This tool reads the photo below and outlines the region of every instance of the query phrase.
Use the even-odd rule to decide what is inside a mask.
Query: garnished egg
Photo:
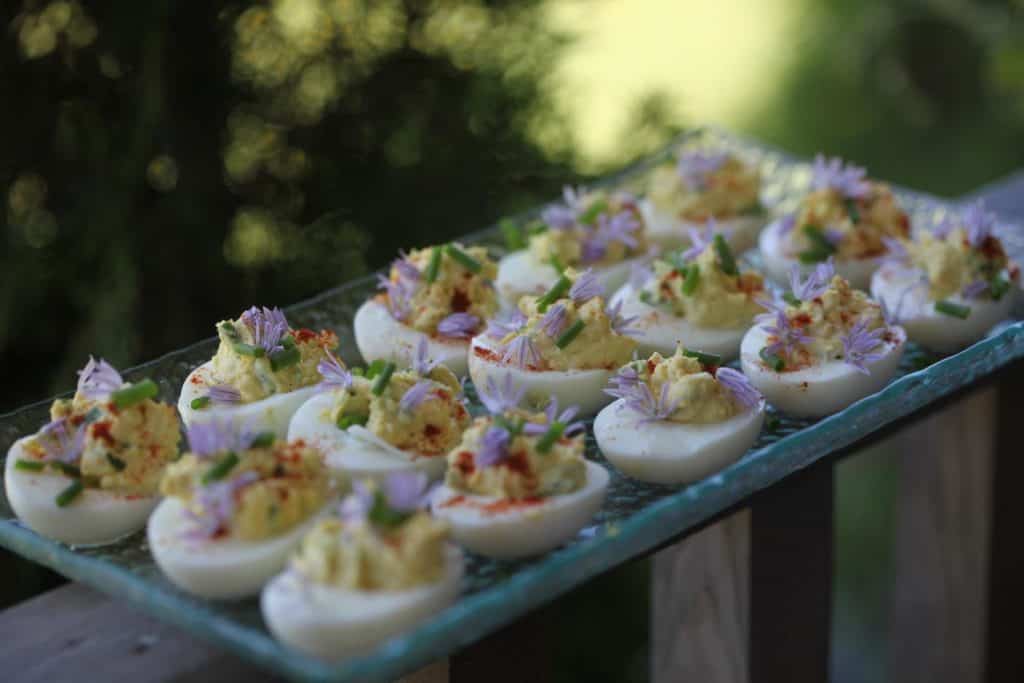
[[[561,273],[549,263],[540,262],[527,250],[511,252],[500,260],[496,286],[505,306],[514,307],[520,298],[527,295],[541,295],[553,286]],[[623,285],[628,279],[632,268],[642,264],[648,258],[644,256],[605,265],[591,266],[592,271],[604,289],[610,292]]]
[[[789,218],[781,218],[769,224],[760,234],[758,245],[764,271],[769,277],[777,282],[785,282],[793,267],[797,267],[802,275],[809,275],[820,262],[802,262],[799,255],[800,249],[795,246],[786,238],[793,229]],[[870,283],[872,275],[886,258],[886,254],[882,253],[876,256],[859,258],[833,258],[835,272],[859,289],[866,289]]]
[[[412,364],[417,349],[423,342],[427,345],[429,357],[445,365],[458,375],[463,377],[467,372],[467,356],[469,344],[467,339],[430,336],[414,329],[395,319],[388,310],[387,306],[376,299],[370,299],[358,308],[353,323],[353,328],[357,345],[363,358],[369,363],[376,360],[393,362],[400,367],[407,367]]]

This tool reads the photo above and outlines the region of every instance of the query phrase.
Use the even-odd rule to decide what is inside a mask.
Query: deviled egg
[[[127,384],[110,364],[91,359],[81,372],[74,398],[56,400],[51,407],[51,421],[35,434],[16,441],[8,452],[4,475],[7,499],[19,520],[36,533],[71,545],[97,545],[109,543],[141,529],[158,501],[157,488],[165,467],[178,455],[179,423],[174,407],[154,400],[159,389],[151,379]]]
[[[363,304],[356,313],[353,324],[357,345],[366,363],[379,360],[407,367],[412,363],[420,343],[426,341],[431,359],[447,366],[460,377],[465,375],[469,339],[481,329],[485,320],[497,310],[498,304],[492,280],[498,270],[483,247],[466,247],[453,243],[413,251],[393,262],[389,277],[379,276],[383,292]]]
[[[301,441],[287,442],[276,440],[272,432],[250,433],[216,422],[200,422],[189,427],[188,436],[191,451],[168,467],[159,489],[165,498],[150,517],[147,529],[149,546],[155,561],[166,576],[182,590],[207,599],[234,599],[256,594],[268,580],[283,569],[289,555],[315,523],[331,492],[321,453]]]
[[[613,379],[608,393],[618,399],[599,413],[594,422],[594,433],[599,447],[609,462],[629,476],[643,481],[666,484],[689,483],[703,478],[738,460],[754,444],[763,424],[765,403],[761,395],[743,374],[731,368],[721,366],[722,357],[686,349],[681,346],[668,358],[656,352],[645,360],[637,360],[623,367]]]
[[[302,439],[320,449],[324,454],[328,467],[348,480],[370,479],[379,480],[391,473],[402,470],[423,471],[432,480],[443,476],[446,454],[458,441],[471,420],[462,399],[462,387],[451,369],[429,360],[426,340],[421,340],[411,369],[398,370],[394,363],[377,361],[361,374],[350,373],[333,355],[321,363],[320,371],[324,379],[319,386],[325,390],[305,403],[292,419],[288,435],[291,440]]]
[[[446,480],[435,492],[431,505],[434,515],[450,523],[455,540],[473,552],[503,560],[538,555],[568,542],[591,521],[604,500],[610,478],[605,468],[584,459],[584,425],[573,421],[579,410],[573,406],[559,413],[557,399],[553,397],[544,413],[532,414],[517,408],[524,390],[515,386],[513,376],[507,374],[500,380],[494,379],[479,393],[491,415],[477,418],[448,457]]]
[[[629,336],[631,320],[605,308],[602,286],[591,270],[580,274],[570,269],[564,272],[548,291],[539,296],[524,296],[519,303],[519,310],[504,314],[489,324],[485,333],[472,338],[469,360],[469,373],[477,389],[486,386],[491,378],[499,379],[509,374],[525,390],[524,401],[540,406],[553,394],[563,403],[579,405],[584,415],[592,415],[610,400],[601,392],[612,373],[629,359],[637,343]]]
[[[884,303],[904,328],[911,340],[938,352],[952,352],[979,340],[998,323],[1010,316],[1019,287],[1020,271],[1019,266],[1009,260],[1000,240],[993,233],[995,218],[980,202],[970,206],[958,217],[946,222],[936,233],[922,232],[915,241],[890,242],[891,259],[880,267],[872,279],[871,290],[874,297]]]
[[[610,300],[611,306],[621,317],[632,320],[630,325],[642,356],[654,353],[670,356],[679,344],[713,353],[730,360],[738,356],[741,339],[761,307],[756,300],[764,296],[764,280],[760,274],[751,270],[742,270],[723,236],[715,233],[710,223],[701,231],[692,231],[690,248],[680,253],[674,252],[654,261],[652,269],[638,268],[634,276]]]
[[[896,373],[906,342],[906,332],[886,318],[884,309],[864,293],[853,289],[845,279],[836,275],[830,261],[822,264],[804,281],[795,267],[791,273],[792,291],[785,295],[785,301],[767,303],[771,308],[745,336],[741,345],[741,364],[752,384],[777,408],[792,415],[817,417],[831,414],[884,387]]]
[[[837,273],[858,289],[866,289],[873,274],[887,254],[886,239],[908,238],[910,234],[909,218],[887,185],[865,179],[865,169],[845,164],[838,158],[828,160],[819,154],[814,163],[811,192],[802,198],[797,211],[773,222],[761,233],[759,244],[766,274],[780,282],[785,281],[792,267],[797,265],[806,276],[816,265],[832,258]]]
[[[737,252],[745,251],[756,244],[758,234],[766,223],[767,214],[760,200],[761,181],[758,169],[746,163],[731,153],[701,149],[687,149],[681,153],[675,165],[667,164],[656,169],[651,176],[646,198],[640,202],[650,241],[668,249],[688,246],[690,231],[703,228],[710,218],[715,221],[716,228]]]
[[[458,595],[463,571],[462,551],[448,542],[449,527],[421,510],[429,498],[423,473],[392,473],[380,483],[357,482],[354,492],[341,504],[341,518],[323,518],[305,538],[286,571],[271,581],[262,592],[261,607],[266,625],[277,638],[291,647],[324,659],[337,660],[366,653],[385,640],[407,630],[452,603]]]
[[[522,295],[541,295],[553,286],[566,268],[591,269],[604,288],[611,291],[623,284],[628,277],[631,267],[647,258],[648,246],[642,215],[634,198],[624,193],[586,192],[566,187],[564,191],[564,204],[551,206],[542,213],[542,222],[530,229],[525,249],[514,251],[502,258],[499,264],[496,286],[506,307],[514,307]]]
[[[252,428],[269,431],[282,438],[287,434],[289,421],[297,409],[316,392],[314,385],[320,379],[316,367],[339,344],[336,334],[328,329],[318,333],[308,329],[292,329],[281,309],[251,307],[237,319],[217,323],[219,346],[213,359],[195,369],[184,382],[178,404],[179,411],[186,426],[204,422],[214,422],[237,429]]]

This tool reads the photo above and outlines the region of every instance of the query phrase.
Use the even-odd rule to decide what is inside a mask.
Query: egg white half
[[[426,339],[429,359],[445,365],[461,378],[467,373],[466,357],[469,340],[435,338],[418,331],[393,318],[385,305],[371,298],[359,308],[354,319],[353,328],[357,345],[366,364],[378,359],[393,362],[400,368],[411,367],[421,340]]]
[[[800,370],[776,372],[764,365],[758,354],[767,343],[767,333],[756,325],[745,336],[741,345],[741,361],[743,372],[772,405],[782,411],[795,416],[822,417],[839,411],[860,399],[878,391],[888,384],[898,370],[906,340],[906,334],[902,327],[894,326],[889,328],[895,338],[894,342],[883,342],[878,352],[883,355],[880,359],[865,364],[871,374],[863,374],[841,360],[829,360]]]
[[[644,219],[648,238],[666,250],[690,246],[689,229],[703,231],[705,223],[684,220],[668,212],[660,211],[648,199],[643,199],[638,204]],[[755,246],[758,235],[765,223],[765,218],[757,216],[737,216],[729,219],[716,219],[717,231],[723,234],[733,251],[739,254]]]
[[[438,486],[432,499],[431,506],[434,516],[451,524],[453,539],[475,553],[498,559],[511,559],[534,556],[556,548],[570,540],[591,521],[603,503],[610,478],[604,467],[592,462],[586,461],[586,480],[584,486],[575,492],[548,497],[541,502],[510,507],[506,510],[485,511],[482,506],[503,501],[497,497],[463,494],[445,485]]]
[[[628,282],[611,299],[610,306],[622,301],[621,316],[638,316],[637,320],[630,324],[631,328],[637,329],[639,333],[632,336],[639,344],[638,350],[640,357],[647,357],[656,352],[666,356],[674,353],[677,346],[681,343],[687,348],[720,355],[727,361],[737,357],[741,340],[748,328],[705,328],[694,325],[685,318],[677,316],[667,309],[649,305],[640,300],[638,293]]]
[[[432,480],[442,478],[446,467],[446,459],[444,454],[432,456],[419,455],[400,450],[379,439],[374,440],[371,433],[363,439],[357,436],[370,430],[356,426],[350,427],[348,431],[341,430],[330,420],[329,413],[335,400],[333,393],[324,393],[315,396],[305,403],[293,416],[288,433],[288,440],[302,439],[324,453],[326,463],[332,473],[350,481],[371,479],[382,483],[389,474],[399,471],[423,471]]]
[[[231,426],[238,431],[244,428],[259,431],[271,431],[279,438],[286,438],[290,420],[297,409],[317,391],[314,386],[304,387],[290,392],[271,395],[263,399],[243,404],[223,404],[211,403],[199,410],[191,408],[192,400],[206,395],[212,379],[212,361],[208,361],[191,372],[184,382],[178,402],[178,409],[185,426],[212,421]]]
[[[930,349],[943,353],[957,351],[981,339],[999,322],[1010,317],[1018,288],[1015,283],[998,302],[988,298],[967,300],[958,295],[949,298],[952,302],[970,307],[970,315],[965,319],[959,319],[936,311],[927,284],[915,287],[921,276],[921,271],[894,263],[889,263],[881,266],[872,278],[871,291],[873,297],[884,302],[889,310],[899,315],[899,324],[905,328],[910,339]]]
[[[404,590],[386,591],[361,591],[333,587],[305,580],[293,569],[289,569],[272,580],[261,593],[261,609],[269,630],[281,641],[290,646],[314,656],[330,660],[338,660],[367,653],[381,642],[408,630],[452,603],[458,597],[463,571],[462,552],[450,545],[446,550],[444,575],[438,582]]]
[[[154,510],[147,527],[148,544],[154,559],[162,571],[173,583],[186,592],[208,599],[237,599],[257,594],[265,583],[284,568],[289,555],[316,522],[319,515],[314,514],[307,520],[279,536],[263,540],[249,541],[227,536],[209,540],[194,540],[185,538],[184,534],[191,526],[183,502],[176,498],[167,498]]]
[[[790,271],[793,265],[799,266],[803,277],[812,272],[817,264],[802,264],[796,254],[790,251],[790,247],[782,229],[782,219],[768,225],[760,234],[759,245],[764,271],[769,277],[779,283],[788,284]],[[854,288],[865,290],[869,285],[872,275],[882,262],[883,257],[857,259],[834,259],[835,273],[849,281]]]
[[[757,407],[718,423],[708,424],[683,424],[665,421],[657,421],[637,425],[641,416],[626,408],[623,400],[619,399],[602,410],[594,421],[594,433],[599,447],[607,459],[626,475],[642,481],[665,484],[689,483],[705,478],[739,459],[755,442],[763,425],[765,401],[761,401]]]
[[[499,261],[498,274],[495,283],[500,299],[505,307],[516,307],[521,296],[542,294],[552,287],[558,279],[559,274],[551,264],[539,262],[527,249],[509,253]],[[642,262],[643,258],[637,257],[606,266],[592,268],[593,272],[608,294],[619,287],[628,279],[632,266]]]
[[[25,453],[25,442],[31,437],[24,437],[13,444],[7,455],[4,474],[6,495],[10,506],[21,522],[38,534],[70,545],[87,546],[108,544],[141,529],[160,500],[158,496],[129,496],[109,491],[88,488],[83,491],[65,507],[58,507],[55,498],[73,482],[72,478],[54,474],[29,472],[17,469],[14,465],[18,459],[30,460]]]
[[[486,387],[488,378],[493,377],[498,386],[502,386],[507,375],[512,375],[513,386],[526,388],[523,401],[524,407],[544,407],[553,394],[561,406],[578,405],[582,416],[592,415],[612,400],[603,391],[613,371],[604,369],[535,371],[521,369],[513,365],[506,365],[477,355],[472,349],[481,347],[497,354],[498,343],[482,334],[472,340],[469,358],[469,374],[476,388]]]

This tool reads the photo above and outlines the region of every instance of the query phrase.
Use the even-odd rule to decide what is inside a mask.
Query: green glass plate
[[[597,517],[567,546],[531,561],[508,563],[471,556],[461,600],[411,632],[388,641],[367,657],[329,665],[278,645],[263,625],[256,600],[219,604],[193,598],[175,589],[155,568],[142,532],[111,546],[89,549],[73,548],[39,537],[15,521],[5,498],[0,498],[0,545],[94,587],[223,646],[256,663],[298,680],[321,681],[391,680],[473,642],[600,573],[657,548],[780,479],[988,375],[1024,355],[1024,323],[1007,323],[989,337],[958,354],[937,361],[910,345],[898,378],[883,390],[820,422],[779,417],[741,461],[694,485],[678,487],[641,484],[613,471],[608,499]],[[647,170],[671,157],[681,145],[699,144],[732,150],[763,169],[766,202],[775,209],[786,209],[808,185],[810,167],[781,153],[719,131],[703,130],[687,133],[660,152],[600,184],[638,189]],[[370,276],[344,285],[287,309],[292,324],[337,330],[346,362],[360,362],[350,327],[356,309],[376,287]],[[150,376],[159,381],[162,399],[173,403],[189,370],[212,357],[216,342],[211,338],[126,372],[129,377]],[[49,400],[0,416],[0,453],[5,453],[17,438],[36,431],[48,418]],[[917,225],[933,225],[947,214],[952,205],[903,189],[898,193]],[[1024,253],[1024,233],[1005,224],[998,229],[1011,255],[1019,261]],[[493,227],[467,237],[466,242],[487,244],[500,251],[500,231]],[[587,457],[604,462],[592,438],[588,436]],[[534,211],[515,219],[526,222]]]

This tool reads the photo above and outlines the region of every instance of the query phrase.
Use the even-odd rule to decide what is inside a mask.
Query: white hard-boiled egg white
[[[930,349],[943,353],[957,351],[981,339],[997,324],[1011,315],[1017,290],[1016,286],[1010,288],[1001,299],[980,298],[967,300],[959,295],[948,298],[951,303],[970,308],[967,317],[962,319],[935,310],[935,301],[930,298],[928,284],[922,281],[922,274],[920,270],[895,263],[886,263],[876,272],[871,283],[872,296],[885,304],[888,309],[898,316],[900,325],[904,327],[910,339]]]
[[[422,340],[428,341],[426,357],[435,362],[443,364],[460,377],[467,373],[466,360],[468,341],[461,339],[448,339],[427,335],[395,319],[390,313],[387,306],[374,299],[370,299],[359,308],[354,319],[353,328],[357,345],[366,363],[378,360],[394,362],[399,367],[410,367],[417,354],[417,349]]]
[[[427,456],[403,451],[381,439],[368,429],[359,425],[354,425],[345,430],[340,429],[329,417],[335,398],[334,393],[322,393],[307,401],[294,415],[288,433],[288,441],[300,439],[324,452],[326,463],[334,475],[342,474],[349,481],[369,479],[382,484],[387,476],[398,471],[422,471],[433,481],[444,475],[446,462],[444,454]]]
[[[458,597],[463,570],[462,552],[457,548],[450,546],[446,549],[445,575],[437,582],[404,590],[380,591],[354,590],[334,587],[307,580],[291,569],[274,578],[261,593],[261,609],[269,630],[281,641],[294,648],[320,658],[335,660],[366,654],[380,643],[409,629],[452,603]]]
[[[787,282],[793,265],[800,267],[802,277],[806,277],[818,264],[814,263],[804,264],[799,259],[797,253],[793,251],[786,236],[787,232],[783,218],[770,224],[760,233],[759,248],[764,271],[771,279],[781,283]],[[868,287],[872,276],[883,260],[884,256],[856,259],[834,259],[835,273],[847,280],[855,288],[864,290]]]
[[[475,553],[498,559],[510,559],[534,556],[556,548],[570,540],[591,521],[603,503],[610,478],[605,468],[595,463],[586,461],[586,481],[580,489],[571,493],[555,495],[538,500],[515,501],[496,497],[461,493],[445,485],[438,486],[431,503],[433,514],[451,525],[452,535],[457,542]]]
[[[28,460],[24,446],[29,436],[14,443],[8,453],[4,473],[6,495],[10,506],[21,522],[40,535],[71,545],[82,546],[107,544],[140,530],[159,501],[159,496],[128,495],[94,488],[86,488],[63,507],[57,505],[56,498],[74,482],[72,478],[47,472],[33,472],[20,469],[15,465],[19,459]]]
[[[877,352],[881,357],[865,364],[870,373],[865,374],[841,360],[829,359],[806,368],[792,371],[777,372],[762,363],[759,353],[768,343],[768,335],[760,326],[754,326],[742,340],[740,356],[743,372],[772,405],[782,411],[795,416],[819,417],[838,412],[858,400],[882,389],[897,372],[906,341],[906,332],[900,327],[892,325],[889,329],[891,340],[882,342]]]
[[[637,342],[640,357],[647,357],[656,352],[666,356],[672,355],[679,344],[691,349],[696,349],[721,356],[726,361],[737,358],[741,340],[748,328],[705,328],[694,325],[685,318],[676,315],[666,308],[650,305],[640,300],[638,291],[628,282],[611,299],[610,306],[615,307],[621,300],[622,306],[620,315],[625,318],[637,316],[636,320],[629,327],[638,331],[631,335]]]
[[[644,218],[648,239],[665,249],[674,249],[690,245],[689,230],[704,231],[705,222],[690,221],[682,219],[671,213],[657,210],[650,201],[645,199],[639,202],[639,207]],[[730,247],[738,254],[756,246],[758,235],[766,222],[762,216],[736,216],[728,219],[715,219],[716,232],[723,234]]]
[[[539,407],[547,404],[551,396],[555,396],[561,406],[578,405],[581,417],[592,415],[612,399],[602,392],[614,370],[607,369],[532,370],[502,363],[500,359],[501,353],[499,343],[483,334],[472,339],[469,357],[469,373],[475,387],[487,387],[489,377],[500,387],[510,374],[512,385],[525,389],[524,404],[528,407]]]
[[[317,514],[279,536],[260,540],[245,540],[234,538],[230,534],[209,539],[192,539],[186,535],[192,524],[183,501],[176,498],[167,498],[159,505],[150,518],[147,529],[148,543],[155,561],[163,572],[175,585],[189,593],[208,599],[234,599],[255,595],[268,581],[285,567],[288,558],[317,520]]]
[[[523,295],[541,295],[551,288],[559,278],[559,272],[549,263],[541,263],[528,249],[509,253],[500,260],[495,285],[503,305],[507,307],[515,307]],[[633,266],[643,262],[644,258],[633,258],[605,266],[596,266],[591,269],[606,292],[610,292],[621,286],[628,278]]]
[[[594,421],[594,433],[599,447],[609,462],[628,476],[647,482],[666,484],[690,483],[705,478],[739,459],[755,442],[763,425],[765,404],[763,400],[755,407],[721,422],[706,424],[684,424],[667,421],[654,421],[638,425],[638,420],[642,417],[626,407],[623,400],[619,399],[602,410]]]
[[[290,392],[275,394],[254,402],[238,404],[224,404],[212,402],[199,409],[192,408],[192,401],[207,395],[209,388],[213,384],[212,361],[208,361],[191,372],[184,382],[178,402],[178,410],[186,427],[195,424],[215,421],[223,425],[227,425],[236,430],[249,429],[272,432],[279,438],[286,438],[290,420],[299,407],[317,392],[315,386],[303,387]]]

